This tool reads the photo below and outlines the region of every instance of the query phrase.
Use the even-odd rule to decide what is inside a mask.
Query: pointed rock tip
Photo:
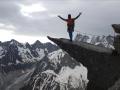
[[[34,44],[43,44],[38,40],[36,40]]]
[[[52,37],[48,36],[47,37],[50,41]]]
[[[10,42],[9,40],[10,44],[16,44],[14,45],[20,44],[17,40],[13,39],[12,38]]]
[[[120,24],[112,24],[112,27],[116,33],[120,33]]]
[[[49,36],[47,36],[47,38],[57,44],[57,43],[66,39],[63,38],[53,38]]]
[[[11,39],[11,43],[12,41],[15,42],[19,42],[17,40],[13,39]]]
[[[53,41],[54,40],[68,40],[70,39],[62,38],[52,38],[54,37],[47,36],[48,39]]]
[[[53,38],[49,36],[47,36],[48,39],[54,42],[54,40],[57,40],[57,38]]]
[[[31,45],[27,42],[26,41],[25,45],[29,45],[29,46]]]

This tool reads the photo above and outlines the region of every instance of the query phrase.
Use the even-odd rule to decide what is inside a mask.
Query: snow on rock
[[[1,46],[0,49],[0,59],[5,55],[2,55],[4,51],[4,50]]]
[[[36,48],[37,53],[38,53],[40,61],[44,56],[45,56],[44,49],[42,49]]]
[[[60,89],[57,89],[59,90],[66,90],[67,88],[67,90],[71,89],[69,90],[79,89],[84,90],[88,82],[87,77],[87,69],[85,67],[81,66],[76,66],[76,67],[72,69],[73,68],[67,67],[62,67],[62,68],[58,74],[55,73],[54,70],[48,70],[44,71],[40,74],[37,75],[33,78],[35,78],[34,80],[34,84],[32,90],[36,90],[36,89],[38,86],[40,90],[48,90],[48,89],[49,84],[52,88],[53,87],[55,88],[51,90],[57,90],[56,87],[57,87],[58,83],[60,85]],[[38,83],[41,79],[42,83],[38,84]],[[46,78],[41,77],[43,76],[46,76]]]
[[[43,73],[50,74],[57,75],[53,70],[47,70],[45,71],[41,72]]]
[[[37,47],[35,51],[38,53],[38,57],[34,57],[31,52],[29,48],[26,48],[25,46],[23,47],[18,47],[19,54],[22,58],[23,62],[35,62],[36,60],[39,61],[40,60],[45,56],[44,49],[38,49]]]
[[[1,47],[0,48],[0,55],[3,53],[1,51],[4,49]]]
[[[32,58],[31,60],[32,56],[31,52],[28,48],[18,47],[19,54],[22,58],[23,62],[34,62],[34,60]]]
[[[62,67],[62,68],[56,79],[57,82],[64,84],[68,84],[75,88],[78,88],[80,86],[85,86],[81,84],[83,84],[83,82],[86,82],[86,85],[88,83],[87,76],[87,69],[85,67],[81,66],[77,66],[73,69],[72,69],[69,67]]]
[[[48,49],[46,48],[45,47],[45,52],[49,53],[48,52]]]
[[[50,90],[48,89],[53,90],[57,90],[53,88],[56,88],[55,84],[56,82],[55,83],[54,79],[56,75],[54,71],[52,70],[47,70],[45,71],[44,71],[38,75],[36,75],[34,79],[34,83],[32,89],[33,90],[37,90],[35,89],[39,88],[39,90]],[[41,82],[40,83],[40,81],[41,81]],[[49,86],[51,87],[48,87]]]
[[[56,66],[59,62],[59,65],[61,61],[59,60],[64,57],[65,53],[61,50],[63,49],[60,49],[58,50],[48,54],[48,57],[50,62],[55,64]]]
[[[16,60],[16,64],[22,63],[18,60]]]

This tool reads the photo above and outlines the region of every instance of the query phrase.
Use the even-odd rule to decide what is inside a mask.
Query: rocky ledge
[[[108,90],[108,88],[112,87],[115,83],[120,77],[120,56],[119,54],[115,55],[113,54],[114,50],[105,48],[103,47],[96,46],[91,44],[80,42],[74,42],[76,41],[71,42],[67,39],[61,38],[52,38],[48,36],[48,40],[49,39],[55,43],[62,49],[68,53],[68,54],[74,58],[79,62],[83,64],[88,70],[88,76],[89,82],[87,86],[87,90]]]

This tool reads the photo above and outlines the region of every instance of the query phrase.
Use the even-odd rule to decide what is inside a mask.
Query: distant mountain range
[[[1,90],[19,90],[21,87],[21,90],[32,90],[37,89],[38,87],[42,89],[43,90],[52,90],[60,90],[60,88],[67,89],[84,88],[87,82],[87,76],[86,78],[87,72],[87,71],[81,64],[77,62],[71,57],[66,53],[60,49],[59,48],[59,47],[53,44],[49,43],[41,43],[41,42],[37,40],[34,44],[30,45],[29,43],[22,44],[24,43],[19,43],[19,42],[15,40],[11,40],[11,41],[0,43],[0,87]]]
[[[103,47],[110,48],[114,49],[113,45],[114,39],[114,37],[110,35],[106,36],[103,35],[103,36],[90,35],[78,34],[77,34],[75,38],[75,41],[81,42],[79,41],[84,42],[85,42],[95,45]]]
[[[4,42],[2,43],[1,41],[0,46],[0,68],[1,66],[0,70],[2,71],[6,71],[5,72],[11,71],[15,69],[25,68],[30,66],[34,63],[39,61],[44,58],[47,54],[58,49],[59,48],[55,45],[48,42],[49,43],[41,43],[41,42],[37,40],[34,44],[30,45],[29,43],[22,44],[24,43],[19,43],[19,42],[13,39],[10,41]]]

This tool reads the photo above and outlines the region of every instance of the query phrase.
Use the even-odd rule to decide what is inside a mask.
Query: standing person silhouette
[[[59,18],[67,22],[67,30],[69,34],[70,40],[72,42],[73,35],[75,23],[75,21],[82,13],[81,12],[78,14],[79,15],[74,18],[71,18],[71,14],[68,14],[68,19],[66,19],[62,18],[59,14],[58,16]]]

